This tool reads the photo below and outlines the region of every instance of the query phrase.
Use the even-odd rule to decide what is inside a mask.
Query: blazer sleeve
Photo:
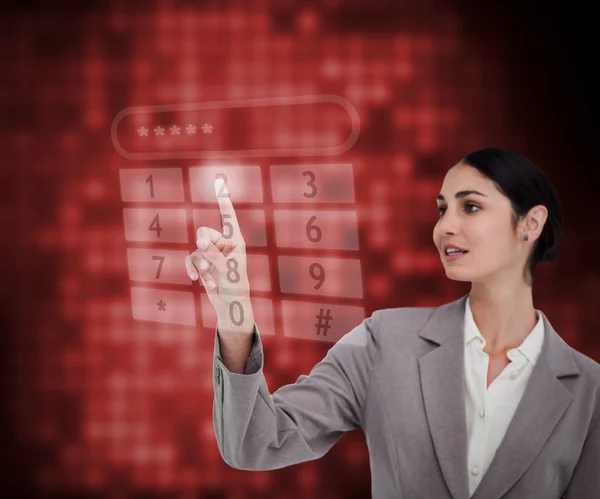
[[[596,499],[600,498],[600,411],[598,408],[600,403],[597,403],[597,408],[594,418],[590,424],[590,428],[582,449],[580,456],[572,474],[570,482],[563,496],[563,499]],[[596,400],[600,402],[600,391],[596,395]]]
[[[254,342],[243,373],[231,373],[221,360],[218,327],[216,331],[213,359],[214,377],[213,423],[219,450],[226,463],[235,468],[246,470],[271,470],[319,458],[326,454],[345,431],[362,427],[363,406],[377,355],[377,332],[381,311],[375,311],[330,348],[324,358],[314,366],[308,375],[300,375],[295,383],[282,386],[271,395],[263,373],[264,363],[263,347],[256,323],[253,330]]]

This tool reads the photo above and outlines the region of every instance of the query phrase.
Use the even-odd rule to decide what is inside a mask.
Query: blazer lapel
[[[579,373],[570,349],[554,329],[542,311],[544,324],[544,344],[520,402],[503,438],[488,469],[474,493],[473,499],[497,499],[504,495],[524,473],[538,454],[573,399],[572,395],[563,385],[559,378],[564,376],[575,375]]]
[[[436,308],[420,335],[424,339],[437,343],[439,346],[419,358],[420,379],[426,414],[435,450],[442,473],[453,499],[465,499],[469,498],[467,468],[467,443],[464,386],[464,356],[463,327],[465,306],[467,294],[463,298]]]

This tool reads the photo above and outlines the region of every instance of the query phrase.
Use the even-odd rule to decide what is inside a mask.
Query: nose
[[[444,212],[443,216],[439,220],[437,228],[440,234],[456,234],[459,230],[459,217],[453,214],[453,211],[447,208]]]

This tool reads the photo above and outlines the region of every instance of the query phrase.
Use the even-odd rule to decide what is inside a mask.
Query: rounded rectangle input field
[[[344,250],[359,250],[357,214],[353,211],[318,210],[274,210],[275,235],[277,246],[281,248],[308,248]]]
[[[138,281],[190,285],[193,283],[187,274],[185,266],[185,257],[189,254],[187,251],[158,249],[134,248],[127,248],[127,255],[129,274],[131,280]]]
[[[283,300],[281,304],[284,330],[284,335],[290,337],[335,343],[343,336],[354,328],[364,320],[365,316],[364,308],[359,306],[339,305],[324,303],[314,303]]]
[[[278,266],[281,292],[308,295],[351,298],[363,299],[363,291],[360,260],[354,259],[307,256],[280,256],[278,258]]]
[[[263,209],[236,209],[236,216],[238,220],[241,232],[247,247],[254,246],[263,247],[267,247],[267,241],[265,215]],[[224,237],[229,237],[232,235],[233,227],[226,217],[222,222],[220,209],[193,209],[193,220],[195,232],[200,226],[206,226],[223,233]]]
[[[143,287],[131,287],[132,310],[134,319],[175,324],[196,326],[193,292],[145,288]]]
[[[352,164],[345,163],[343,164],[313,164],[291,165],[271,165],[270,170],[273,202],[278,203],[290,202],[299,203],[355,203],[354,182]]]
[[[114,147],[125,158],[135,160],[180,159],[195,159],[209,157],[253,157],[339,155],[349,150],[357,140],[360,129],[360,122],[357,110],[348,100],[338,95],[328,94],[285,97],[276,97],[165,105],[128,107],[120,111],[115,117],[111,126],[111,136]]]
[[[238,203],[264,203],[260,166],[207,165],[189,168],[190,179],[191,198],[193,202],[217,203],[217,195],[224,195],[220,192],[215,192],[215,180],[220,177],[225,183],[230,197],[233,204]]]
[[[124,217],[125,237],[127,241],[182,243],[187,242],[186,214],[184,209],[150,208],[123,208]]]
[[[255,322],[261,335],[275,335],[274,321],[273,304],[271,299],[267,298],[251,297],[250,299]],[[209,328],[215,328],[217,324],[217,316],[213,305],[205,292],[201,292],[201,309],[203,326]],[[236,307],[235,314],[235,319],[239,320],[239,311]]]
[[[142,169],[123,169],[119,170],[122,201],[127,202],[184,202],[184,192],[181,168],[144,168]]]

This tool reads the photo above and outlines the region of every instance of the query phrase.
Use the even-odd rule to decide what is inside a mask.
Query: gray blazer
[[[263,348],[256,324],[253,349],[247,361],[245,374],[231,373],[223,364],[220,355],[218,329],[215,335],[214,360],[214,427],[220,452],[225,462],[234,468],[248,470],[271,470],[323,457],[345,431],[362,428],[368,443],[373,499],[468,499],[466,420],[463,391],[464,370],[463,324],[466,296],[438,307],[403,307],[378,310],[339,340],[308,374],[270,394],[263,373]],[[490,466],[474,494],[472,499],[600,499],[600,364],[565,344],[542,312],[545,329],[544,345],[520,403]]]

